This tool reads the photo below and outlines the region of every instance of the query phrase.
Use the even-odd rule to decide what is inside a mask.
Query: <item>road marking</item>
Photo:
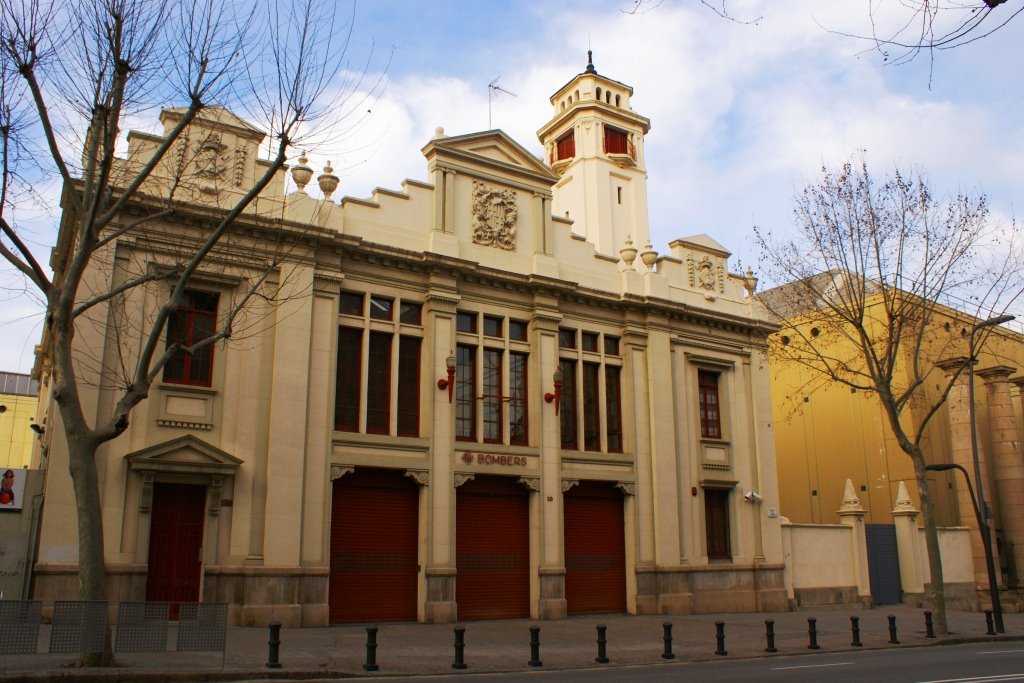
[[[805,669],[816,668],[834,667],[852,665],[854,662],[840,662],[840,663],[809,665],[784,667],[776,667],[771,670],[778,670],[776,671],[787,670]]]
[[[1013,673],[1015,674],[995,675],[965,678],[949,679],[938,679],[930,681],[921,681],[918,683],[989,683],[999,681],[1007,681],[1024,680],[1024,673]]]
[[[1016,653],[1024,652],[1024,649],[1016,649],[1014,650],[988,651],[984,651],[976,653],[980,655],[999,654]]]

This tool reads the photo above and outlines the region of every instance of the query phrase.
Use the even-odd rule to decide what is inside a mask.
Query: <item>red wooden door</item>
[[[358,467],[355,472],[344,476],[335,482],[333,491],[329,591],[329,618],[331,623],[373,621],[413,621],[417,619],[418,488],[402,471]]]
[[[196,485],[156,483],[153,489],[153,496],[146,595],[146,601],[195,602],[199,601],[205,502],[205,487]],[[178,609],[174,605],[172,618],[176,617]]]
[[[626,605],[624,514],[622,496],[610,483],[585,481],[570,489],[564,496],[564,539],[566,568],[565,591],[569,614],[608,612],[625,612]]]
[[[457,558],[456,596],[459,619],[492,619],[529,617],[529,520],[528,497],[526,490],[512,478],[480,476],[457,488],[456,554]]]

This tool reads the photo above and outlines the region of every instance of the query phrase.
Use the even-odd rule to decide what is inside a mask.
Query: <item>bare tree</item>
[[[937,334],[947,320],[987,318],[994,310],[1003,311],[1022,294],[1021,253],[1015,238],[1016,225],[1001,231],[992,225],[984,196],[961,195],[945,201],[936,198],[922,177],[908,177],[898,172],[877,183],[863,161],[834,170],[823,169],[820,178],[795,197],[795,235],[777,240],[767,231],[756,229],[763,275],[773,283],[784,283],[759,295],[783,325],[772,350],[779,361],[803,367],[823,383],[837,383],[875,395],[897,444],[912,460],[922,509],[931,576],[930,589],[939,632],[946,632],[944,589],[933,499],[929,490],[922,439],[965,365],[949,376],[936,365],[945,358],[974,356],[962,336]],[[958,310],[947,305],[953,297],[961,302]]]
[[[126,431],[133,408],[146,398],[165,365],[182,352],[193,353],[238,333],[238,326],[255,300],[273,303],[280,290],[267,284],[278,263],[274,254],[263,254],[263,267],[254,271],[212,329],[186,347],[166,330],[194,275],[232,238],[232,228],[282,170],[290,150],[324,132],[319,125],[328,112],[337,126],[328,135],[357,121],[368,108],[362,98],[376,94],[383,80],[362,81],[368,66],[353,70],[345,62],[354,15],[336,22],[332,3],[303,0],[294,3],[236,3],[211,0],[171,3],[160,0],[0,0],[0,254],[40,294],[46,305],[43,353],[67,444],[77,512],[80,598],[105,601],[107,585],[96,461],[97,448]],[[210,181],[200,155],[217,153],[215,147],[188,138],[194,124],[201,119],[222,117],[232,108],[272,132],[254,184],[220,195],[219,205],[207,215],[204,238],[181,248],[163,268],[138,268],[96,290],[96,269],[111,269],[109,251],[120,237],[168,229],[200,183]],[[24,217],[47,181],[60,182],[64,211],[49,272]],[[115,155],[121,129],[136,116],[167,105],[164,131],[145,158],[124,160]],[[99,325],[127,337],[129,323],[138,342],[130,352],[82,354],[74,340]],[[147,320],[128,320],[121,302],[155,283],[162,283],[170,294]],[[81,393],[83,372],[104,377],[104,386],[116,388],[109,414],[94,415],[85,409]],[[87,665],[110,664],[109,633],[107,653],[80,660]]]

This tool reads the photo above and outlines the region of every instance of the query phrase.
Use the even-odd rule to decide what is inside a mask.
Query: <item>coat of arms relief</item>
[[[514,191],[507,189],[502,190],[489,186],[482,182],[474,180],[472,209],[473,221],[473,241],[478,244],[497,247],[504,250],[512,251],[516,249],[516,225],[518,214]]]

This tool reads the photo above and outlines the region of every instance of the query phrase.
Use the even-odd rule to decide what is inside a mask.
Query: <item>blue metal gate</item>
[[[873,604],[877,605],[896,604],[901,603],[901,583],[895,525],[889,524],[865,524],[870,586]]]

